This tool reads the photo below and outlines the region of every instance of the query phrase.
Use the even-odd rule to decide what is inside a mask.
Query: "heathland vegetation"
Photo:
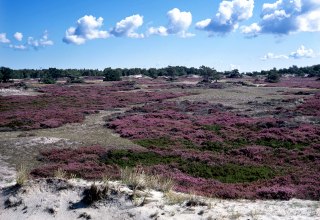
[[[53,68],[46,70],[11,70],[7,68],[1,68],[2,80],[1,87],[3,91],[14,89],[32,90],[38,94],[33,96],[10,95],[0,97],[0,132],[21,132],[20,137],[36,130],[58,128],[71,123],[84,123],[85,117],[104,111],[122,110],[103,119],[101,129],[110,130],[114,134],[131,141],[135,147],[119,147],[116,142],[109,146],[93,144],[86,147],[53,147],[41,149],[37,156],[37,167],[32,167],[30,174],[33,178],[57,176],[57,172],[65,176],[97,180],[106,177],[113,179],[121,179],[121,170],[132,169],[142,170],[147,175],[172,180],[174,184],[174,189],[181,192],[191,192],[201,195],[223,198],[274,199],[285,199],[296,198],[318,200],[320,196],[320,180],[319,176],[320,146],[319,107],[320,109],[319,65],[305,68],[290,68],[285,71],[274,69],[266,72],[243,74],[236,70],[229,72],[220,73],[211,68],[203,66],[199,68],[173,67],[146,70],[134,69],[76,70],[61,70]],[[256,96],[250,100],[238,95],[247,96],[253,90],[257,92],[266,91],[264,96]],[[40,78],[42,82],[32,79],[21,80],[17,83],[9,81],[23,73],[23,78]],[[238,103],[232,104],[228,102],[227,93],[239,97]],[[139,75],[143,70],[146,75],[154,77],[126,78],[122,76]],[[44,79],[53,79],[54,85],[43,85]],[[287,74],[296,75],[289,77],[283,77]]]

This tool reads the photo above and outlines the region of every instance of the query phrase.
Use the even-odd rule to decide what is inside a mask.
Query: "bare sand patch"
[[[91,205],[87,205],[81,202],[84,190],[89,188],[92,183],[86,181],[73,179],[68,181],[56,179],[49,180],[36,180],[27,182],[26,185],[19,189],[7,187],[0,190],[0,219],[12,220],[15,219],[77,219],[81,218],[90,219],[164,219],[190,220],[197,219],[238,219],[242,220],[265,219],[279,219],[287,220],[295,219],[312,220],[320,218],[320,201],[309,201],[294,199],[287,201],[282,201],[270,200],[266,201],[260,200],[253,201],[245,200],[229,200],[213,199],[184,195],[187,199],[175,204],[169,204],[164,193],[152,190],[140,191],[138,197],[133,200],[129,199],[133,192],[127,186],[117,182],[108,182],[110,192],[105,197]],[[191,205],[190,201],[199,202],[200,205]],[[97,187],[103,183],[96,183]]]
[[[32,90],[18,89],[10,88],[6,89],[8,88],[4,88],[0,89],[0,96],[34,96],[40,94]]]

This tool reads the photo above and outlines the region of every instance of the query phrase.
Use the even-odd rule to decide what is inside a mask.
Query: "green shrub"
[[[41,81],[42,83],[47,84],[55,84],[56,82],[57,81],[53,78],[49,77],[44,77],[46,78],[42,78]]]
[[[210,179],[215,179],[220,181],[224,183],[240,183],[251,182],[256,181],[262,179],[268,179],[274,177],[274,172],[271,168],[264,166],[250,166],[244,165],[228,164],[217,166],[211,166],[203,163],[197,162],[190,163],[182,164],[181,168],[183,171],[195,177],[200,177]]]
[[[126,150],[113,150],[108,153],[107,159],[105,162],[112,164],[116,164],[120,166],[121,167],[134,167],[138,165],[145,165],[147,166],[159,164],[167,164],[181,160],[180,157],[172,156],[162,156],[153,152],[134,152]]]
[[[266,82],[272,83],[276,83],[280,81],[281,75],[279,73],[275,72],[269,72],[266,78]]]
[[[294,143],[290,141],[278,140],[274,139],[270,139],[264,138],[265,139],[260,139],[256,141],[257,146],[258,145],[267,146],[274,148],[278,148],[295,149],[302,149],[307,145],[303,143]]]
[[[202,127],[206,130],[212,131],[216,133],[217,134],[221,134],[221,132],[220,132],[222,128],[222,126],[217,124],[213,124],[215,125],[205,125]]]
[[[204,142],[202,145],[202,150],[206,150],[216,152],[223,152],[227,150],[226,146],[221,142],[213,142],[207,141],[209,142]]]
[[[171,146],[175,144],[175,142],[166,137],[159,137],[161,138],[147,139],[142,139],[134,141],[137,144],[143,147],[148,148],[153,147],[166,148]]]

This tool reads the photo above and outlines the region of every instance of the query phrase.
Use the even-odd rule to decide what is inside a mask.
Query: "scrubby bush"
[[[267,76],[266,77],[266,82],[272,83],[276,83],[280,81],[281,75],[276,72],[269,72]]]
[[[269,199],[284,200],[288,200],[294,197],[295,195],[295,190],[289,187],[274,186],[272,187],[266,187],[258,190],[257,195],[264,199]]]
[[[107,68],[103,71],[105,78],[104,77],[103,81],[120,81],[121,79],[121,71],[120,73],[119,69],[115,69]]]
[[[55,84],[56,83],[56,79],[49,77],[45,77],[43,78],[39,81],[45,84]]]

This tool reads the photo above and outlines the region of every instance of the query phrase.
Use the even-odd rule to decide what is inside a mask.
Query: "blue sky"
[[[106,67],[140,67],[144,68],[174,65],[195,66],[205,65],[221,70],[228,70],[235,68],[245,71],[287,67],[294,65],[303,66],[319,64],[320,56],[320,0],[314,0],[203,0],[199,1],[191,0],[70,0],[0,0],[0,66],[5,66],[16,69],[25,68],[46,68],[50,67],[65,68],[95,68],[102,69]]]

